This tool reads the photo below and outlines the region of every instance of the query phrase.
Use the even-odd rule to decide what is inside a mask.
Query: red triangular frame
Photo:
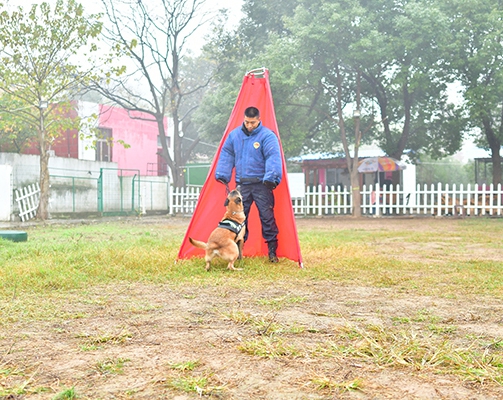
[[[288,183],[286,165],[275,115],[273,101],[269,83],[269,71],[265,68],[248,72],[244,77],[242,85],[219,147],[210,168],[208,176],[201,191],[198,202],[179,251],[178,258],[181,259],[204,255],[204,251],[192,246],[188,239],[190,237],[205,241],[218,224],[225,212],[224,201],[226,197],[226,187],[215,180],[214,174],[219,156],[224,142],[231,130],[242,124],[245,109],[250,106],[256,106],[260,111],[263,125],[273,130],[278,137],[283,161],[283,179],[274,192],[275,196],[275,217],[279,230],[277,255],[298,262],[302,268],[302,259],[295,220]],[[243,250],[243,255],[249,257],[267,255],[267,245],[264,241],[261,234],[261,225],[257,209],[253,203],[248,217],[249,235]],[[231,190],[235,187],[234,177],[229,186]]]

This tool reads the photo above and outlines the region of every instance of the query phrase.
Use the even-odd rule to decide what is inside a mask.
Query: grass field
[[[326,399],[330,398],[475,399],[503,399],[503,218],[447,218],[358,219],[346,218],[298,219],[297,224],[305,269],[286,259],[271,265],[266,258],[247,258],[237,263],[244,271],[228,271],[219,260],[209,272],[205,272],[203,259],[175,260],[189,220],[180,218],[151,217],[66,223],[34,224],[27,227],[28,243],[0,242],[0,399],[109,399],[196,398],[200,396],[229,399]]]

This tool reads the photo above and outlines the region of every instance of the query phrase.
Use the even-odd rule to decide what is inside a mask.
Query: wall
[[[10,221],[11,217],[12,207],[12,167],[9,165],[0,165],[0,221]]]
[[[157,177],[150,176],[140,177],[136,176],[134,192],[136,196],[134,205],[131,200],[133,195],[132,185],[133,177],[125,177],[121,180],[118,176],[118,163],[112,163],[80,160],[58,157],[51,157],[49,161],[50,187],[49,211],[51,215],[73,213],[99,213],[98,182],[101,172],[113,176],[104,185],[104,192],[106,197],[103,201],[111,211],[131,211],[131,205],[139,212],[168,212],[169,179],[165,176]],[[2,196],[0,200],[0,221],[6,221],[17,220],[18,207],[13,198],[13,189],[20,189],[25,186],[38,182],[39,178],[39,155],[23,155],[12,153],[0,153],[0,179]]]
[[[118,168],[116,163],[89,161],[55,156],[49,158],[49,172],[51,176],[98,177],[101,168]],[[29,184],[32,184],[39,181],[40,160],[38,155],[23,155],[15,153],[0,153],[0,165],[11,165],[13,168],[13,185],[15,189]]]

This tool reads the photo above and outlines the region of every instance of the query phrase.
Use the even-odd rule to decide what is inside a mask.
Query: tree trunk
[[[46,145],[45,130],[43,124],[43,116],[41,116],[41,131],[39,135],[40,155],[40,176],[39,180],[40,190],[39,204],[37,210],[36,219],[44,221],[48,219],[49,217],[48,207],[49,203],[49,169],[48,167],[50,154],[47,144]]]
[[[352,191],[353,213],[353,217],[362,217],[361,206],[360,183],[360,178],[359,180],[360,175],[356,167],[351,172],[350,180],[351,180]]]
[[[172,158],[169,152],[168,141],[164,124],[164,113],[157,113],[155,116],[157,122],[161,146],[161,155],[166,162],[168,167],[169,172],[171,172],[173,186],[178,187],[183,187],[185,183],[184,175],[180,165],[177,162],[177,156],[176,158],[177,151],[180,151],[180,142],[179,131],[176,124],[173,119],[174,128],[173,132],[174,136],[172,139],[174,149],[175,159]]]
[[[493,178],[492,183],[493,183],[495,187],[503,181],[502,172],[501,157],[499,153],[499,147],[498,150],[492,151],[493,174]]]
[[[493,168],[492,182],[495,187],[502,182],[502,169],[500,151],[501,146],[501,142],[495,134],[488,117],[483,117],[482,121],[484,128],[485,135],[488,143],[491,150],[491,156]]]
[[[182,152],[182,138],[180,135],[180,131],[179,126],[180,122],[177,114],[177,110],[174,110],[172,117],[174,126],[173,133],[174,131],[174,159],[173,182],[174,187],[185,187],[185,175],[183,167],[185,166],[183,157]]]

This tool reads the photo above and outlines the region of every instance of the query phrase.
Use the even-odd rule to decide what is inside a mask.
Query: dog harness
[[[218,225],[219,228],[222,228],[227,229],[235,233],[237,237],[240,232],[245,225],[245,222],[244,222],[240,224],[230,219],[225,219],[221,221],[220,221]]]

